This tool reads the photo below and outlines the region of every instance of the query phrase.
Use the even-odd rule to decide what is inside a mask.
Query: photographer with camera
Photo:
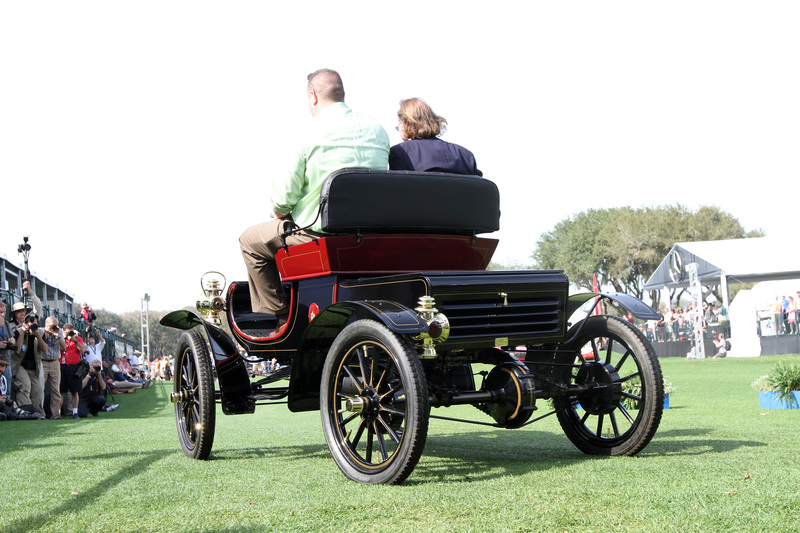
[[[16,401],[20,405],[32,405],[36,411],[42,414],[43,389],[41,379],[41,357],[47,350],[47,345],[42,336],[38,315],[33,308],[27,307],[24,302],[16,302],[12,308],[12,314],[15,327],[13,334],[15,341],[15,350],[11,358],[11,370],[13,382],[17,389]]]
[[[727,354],[731,347],[730,342],[726,340],[723,333],[719,333],[712,337],[712,341],[717,349],[717,353],[712,357],[715,359],[723,358],[727,357]]]
[[[87,342],[85,354],[85,361],[91,365],[95,361],[102,363],[102,351],[106,343],[102,336],[98,335],[100,340],[97,342],[93,333],[91,331],[87,337]]]
[[[81,310],[77,313],[77,317],[82,319],[86,322],[91,325],[97,317],[93,310],[91,306],[89,306],[85,301],[81,305]]]
[[[83,368],[83,360],[82,355],[86,349],[82,339],[77,333],[72,324],[67,323],[63,325],[64,338],[66,346],[61,359],[61,394],[69,393],[71,397],[72,413],[74,419],[79,419],[78,411],[79,399],[79,395],[83,388],[82,380],[84,379]]]
[[[47,349],[46,353],[42,355],[43,383],[50,383],[50,419],[60,419],[60,413],[62,401],[62,396],[60,391],[61,377],[61,369],[60,360],[62,351],[66,350],[66,343],[62,333],[58,325],[58,320],[53,316],[49,316],[45,322],[45,327],[44,340],[47,345]]]
[[[89,370],[85,377],[81,381],[81,386],[80,399],[78,405],[77,416],[84,419],[89,413],[93,416],[98,416],[99,411],[105,406],[106,401],[103,395],[107,385],[103,376],[102,366],[100,362],[96,361],[90,365]]]

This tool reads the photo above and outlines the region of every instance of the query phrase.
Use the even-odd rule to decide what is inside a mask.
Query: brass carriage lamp
[[[418,306],[415,311],[420,318],[428,324],[429,330],[415,337],[418,342],[421,342],[422,354],[419,356],[424,359],[429,359],[437,357],[437,353],[433,343],[442,343],[449,337],[450,327],[449,321],[445,315],[439,312],[435,305],[434,298],[428,295],[419,297]]]
[[[224,275],[215,271],[208,271],[201,278],[201,288],[203,291],[205,299],[196,301],[197,310],[202,314],[205,321],[211,324],[218,326],[222,324],[220,313],[225,309],[225,302],[222,296],[226,286],[226,279]]]

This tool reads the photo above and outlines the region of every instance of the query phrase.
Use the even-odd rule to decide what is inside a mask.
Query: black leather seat
[[[334,234],[420,234],[471,235],[498,231],[500,218],[499,193],[496,184],[482,177],[428,172],[398,171],[382,171],[362,169],[346,169],[333,173],[323,185],[321,193],[321,220],[323,231]]]

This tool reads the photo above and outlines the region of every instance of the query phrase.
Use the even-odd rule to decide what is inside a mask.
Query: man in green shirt
[[[277,319],[277,325],[271,336],[279,335],[288,318],[289,308],[274,258],[275,254],[284,244],[281,238],[287,224],[292,223],[303,229],[288,236],[285,243],[289,246],[308,242],[322,234],[318,212],[322,184],[331,173],[344,168],[362,168],[384,170],[388,168],[389,140],[387,133],[376,120],[351,111],[344,102],[344,90],[341,78],[336,71],[323,69],[309,75],[307,90],[310,112],[314,119],[304,142],[298,151],[292,167],[284,176],[273,181],[271,189],[271,201],[275,219],[252,227],[244,231],[239,240],[248,275],[252,310],[256,312],[274,314]]]

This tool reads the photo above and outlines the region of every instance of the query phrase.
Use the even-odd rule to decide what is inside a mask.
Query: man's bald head
[[[308,75],[308,92],[317,96],[322,103],[329,103],[344,102],[345,94],[341,77],[336,71],[329,69],[320,69]]]

